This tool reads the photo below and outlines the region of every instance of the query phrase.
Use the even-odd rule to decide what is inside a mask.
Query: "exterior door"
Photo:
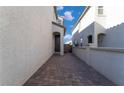
[[[55,52],[60,52],[60,35],[55,35]]]

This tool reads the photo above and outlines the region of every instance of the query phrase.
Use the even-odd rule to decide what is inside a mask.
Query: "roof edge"
[[[85,15],[91,7],[92,6],[87,6],[84,11],[78,19],[78,20],[75,24],[73,28],[71,29],[72,33],[73,31],[80,21]]]
[[[64,35],[66,31],[66,28],[64,26],[57,23],[53,21],[52,20],[52,24],[54,24],[60,27],[64,28]]]
[[[54,7],[54,11],[56,18],[57,20],[58,18],[57,13],[56,6],[52,6]]]

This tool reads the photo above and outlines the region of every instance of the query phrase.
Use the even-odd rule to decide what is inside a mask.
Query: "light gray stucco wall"
[[[52,27],[52,31],[55,32],[59,32],[60,34],[60,55],[64,55],[64,28],[62,27],[56,26],[58,25],[53,24]],[[55,42],[54,41],[54,43],[55,43]]]
[[[120,49],[116,48],[118,49],[103,47],[105,48],[91,48],[85,47],[87,48],[73,48],[73,53],[82,60],[86,62],[87,64],[91,66],[106,77],[110,80],[114,82],[115,84],[120,85],[124,85],[124,71],[123,73],[124,69],[124,49]]]
[[[103,45],[102,43],[103,47],[111,47],[124,48],[124,23],[123,23],[119,25],[118,25],[106,30],[106,34],[103,40]]]
[[[107,47],[120,48],[124,48],[124,42],[123,44],[124,40],[124,30],[123,32],[124,28],[124,23],[122,23],[116,26],[112,27],[108,29],[106,29],[99,24],[95,22],[91,24],[82,31],[80,32],[77,31],[73,36],[72,39],[72,41],[76,40],[80,40],[81,37],[83,41],[83,46],[84,46],[88,45],[88,41],[87,36],[89,35],[93,35],[93,44],[99,45],[98,44],[98,34],[99,34],[103,33],[104,35],[103,39],[101,43],[102,46],[100,47]]]
[[[92,23],[87,27],[83,30],[84,31],[78,32],[78,31],[73,35],[72,40],[74,43],[74,40],[80,40],[82,37],[82,40],[83,46],[87,46],[88,44],[88,38],[86,38],[90,35],[92,35],[93,39],[94,42],[94,35],[93,37],[94,33],[94,23]]]
[[[42,65],[48,60],[53,53],[52,26],[53,14],[54,12],[53,7],[24,7],[20,6],[22,7],[0,7],[0,72],[1,70],[0,75],[0,85],[20,85],[24,84],[27,79]]]

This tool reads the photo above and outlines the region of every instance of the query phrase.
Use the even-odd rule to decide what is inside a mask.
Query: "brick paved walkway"
[[[79,85],[83,86],[87,85],[91,86],[89,85],[116,85],[114,84],[103,76],[103,75],[100,74],[95,70],[91,67],[86,64],[72,54],[68,53],[63,56],[55,55],[53,55],[49,61],[45,64],[23,85],[28,86],[42,86],[47,85],[49,86],[54,85],[61,85],[59,86],[66,85],[64,86],[71,85]]]

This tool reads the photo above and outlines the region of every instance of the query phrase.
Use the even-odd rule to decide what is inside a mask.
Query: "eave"
[[[57,19],[58,19],[57,10],[56,11],[56,6],[54,6],[54,11],[56,18]]]
[[[84,11],[81,15],[78,20],[75,24],[71,31],[73,32],[73,31],[80,21],[85,15],[91,7],[92,6],[87,6]]]
[[[64,35],[66,31],[66,28],[64,26],[52,21],[52,25],[53,24],[60,27],[64,29]]]

